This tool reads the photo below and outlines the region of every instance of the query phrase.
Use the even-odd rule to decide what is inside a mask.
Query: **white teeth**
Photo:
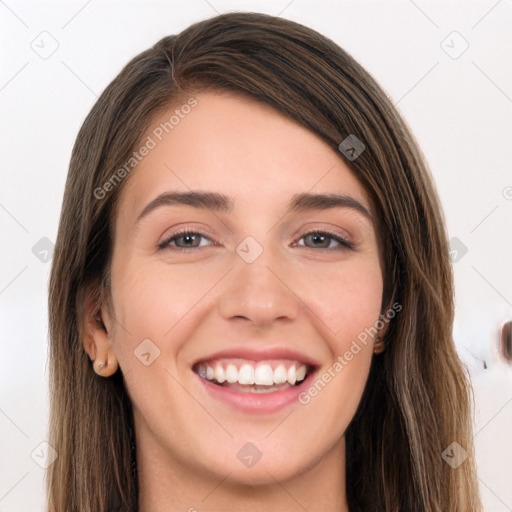
[[[274,381],[273,377],[274,373],[270,365],[266,364],[261,364],[257,366],[255,373],[255,384],[260,385],[273,385]]]
[[[203,378],[221,384],[225,382],[232,384],[237,383],[243,385],[270,386],[281,385],[287,383],[292,386],[304,380],[307,372],[307,366],[303,364],[297,368],[296,363],[291,365],[287,370],[285,364],[278,364],[274,371],[269,363],[256,363],[256,365],[247,363],[243,363],[239,370],[235,364],[230,363],[226,366],[218,361],[214,366],[204,363],[199,365],[196,372]],[[277,387],[273,387],[268,390],[277,390],[282,388]]]
[[[277,367],[274,371],[273,380],[275,384],[282,384],[286,382],[287,380],[287,373],[286,369],[284,365],[281,364],[277,366]]]
[[[223,366],[219,364],[217,364],[215,368],[214,374],[214,378],[217,382],[222,383],[226,380],[226,375]]]
[[[280,364],[274,371],[274,383],[277,384],[284,384],[286,381],[287,373],[284,364]]]
[[[287,376],[287,380],[290,385],[294,385],[297,379],[296,378],[296,370],[294,365],[288,369]]]
[[[238,380],[238,371],[235,365],[233,364],[229,364],[226,369],[226,378],[227,382],[232,383],[237,382]]]
[[[306,368],[303,364],[296,372],[296,381],[301,381],[305,378],[306,372]]]
[[[238,375],[238,382],[241,384],[251,385],[255,383],[255,373],[253,367],[248,364],[243,364],[240,369]]]

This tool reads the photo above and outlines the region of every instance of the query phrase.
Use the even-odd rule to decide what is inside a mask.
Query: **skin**
[[[111,306],[103,305],[100,312],[106,331],[93,318],[93,307],[87,320],[86,350],[93,359],[108,361],[99,373],[108,378],[120,365],[134,410],[141,512],[174,510],[221,511],[348,511],[345,493],[345,432],[361,399],[375,348],[380,349],[372,338],[306,406],[296,402],[273,414],[246,414],[211,397],[190,367],[198,358],[232,347],[290,347],[320,362],[320,375],[348,350],[358,335],[378,320],[382,305],[383,279],[376,229],[366,216],[348,207],[290,213],[285,210],[292,195],[301,192],[346,194],[372,211],[368,195],[338,154],[315,135],[265,105],[231,94],[202,93],[195,96],[199,104],[140,162],[123,191],[115,226],[115,240],[111,271]],[[137,216],[157,195],[170,190],[186,192],[193,190],[221,192],[234,199],[232,212],[217,212],[180,205],[166,206],[147,214],[136,224]],[[161,250],[157,246],[184,227],[201,232],[200,247],[181,253],[175,243],[185,246],[182,238]],[[255,261],[249,264],[236,253],[236,246],[249,235],[264,249]],[[323,243],[304,236],[310,229],[329,231],[353,242],[355,250],[344,248],[332,238]],[[134,350],[147,338],[160,350],[160,355],[147,367],[134,354]],[[263,457],[253,466],[247,469],[236,456],[247,441],[256,445]],[[155,120],[152,128],[169,119],[175,107]]]

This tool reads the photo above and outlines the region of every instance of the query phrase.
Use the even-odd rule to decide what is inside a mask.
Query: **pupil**
[[[183,240],[185,245],[193,245],[195,235],[191,234],[186,234],[182,235],[182,240]]]
[[[327,237],[325,235],[317,234],[315,235],[310,235],[314,244],[317,245],[323,244],[322,243],[323,241],[325,246],[325,241]]]

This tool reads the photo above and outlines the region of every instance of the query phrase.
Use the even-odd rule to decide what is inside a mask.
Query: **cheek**
[[[374,328],[381,312],[382,288],[382,278],[379,265],[351,265],[349,270],[348,264],[346,270],[316,278],[316,286],[306,295],[308,308],[322,321],[317,321],[317,328],[321,330],[332,359],[320,368],[315,379],[299,399],[299,401],[325,432],[332,432],[333,438],[342,436],[355,413],[359,404],[368,378],[373,352],[372,336],[376,335]]]
[[[197,304],[203,305],[208,292],[217,279],[215,273],[207,264],[200,271],[197,266],[187,265],[173,267],[160,261],[149,262],[133,258],[119,263],[112,271],[112,281],[118,283],[113,292],[113,299],[117,323],[121,327],[116,330],[115,341],[120,352],[132,351],[145,339],[150,339],[161,349],[171,352],[177,352],[181,338],[181,333],[189,328],[195,313],[202,308],[195,308]]]
[[[354,338],[367,328],[375,324],[381,311],[381,306],[383,286],[382,277],[378,260],[358,261],[347,262],[327,271],[325,269],[311,270],[298,277],[296,285],[300,291],[299,295],[310,310],[323,324],[326,338],[331,340],[332,347],[337,354],[342,351],[348,340]]]
[[[383,284],[380,266],[376,257],[365,260],[354,261],[341,266],[334,272],[321,273],[311,276],[315,283],[306,295],[308,307],[322,320],[316,324],[324,326],[323,334],[331,353],[331,362],[320,369],[316,378],[299,401],[314,415],[318,417],[323,429],[342,435],[357,409],[367,381],[373,353],[372,336],[376,333],[372,329],[378,321],[381,310]]]

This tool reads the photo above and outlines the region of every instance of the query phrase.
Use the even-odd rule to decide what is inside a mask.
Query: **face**
[[[312,133],[261,104],[235,95],[197,94],[197,105],[159,140],[153,131],[172,116],[175,106],[155,121],[148,133],[156,144],[138,164],[121,195],[115,228],[115,242],[111,269],[112,317],[109,340],[122,371],[133,406],[138,447],[163,467],[186,467],[199,474],[214,476],[218,481],[231,471],[231,478],[250,484],[285,479],[309,471],[321,461],[334,464],[344,452],[344,433],[360,402],[373,354],[373,338],[361,343],[361,335],[380,318],[383,281],[376,230],[367,212],[372,212],[369,197],[338,154]],[[193,192],[210,194],[197,203],[198,196],[179,197]],[[328,204],[322,195],[337,195]]]

